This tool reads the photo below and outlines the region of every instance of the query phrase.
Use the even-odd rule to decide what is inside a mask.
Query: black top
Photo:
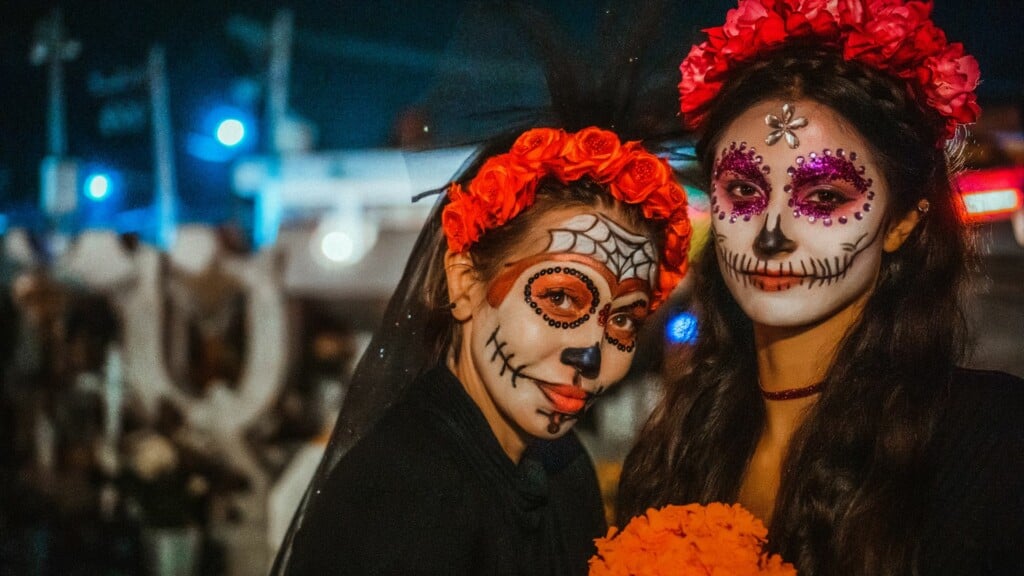
[[[1024,381],[1005,373],[963,369],[957,371],[950,387],[946,411],[937,430],[930,453],[933,470],[932,480],[927,491],[924,528],[920,542],[919,575],[1024,575]]]
[[[301,530],[296,534],[287,574],[416,574],[561,575],[586,574],[588,558],[594,553],[593,539],[605,534],[606,527],[600,493],[592,463],[572,431],[559,440],[532,444],[517,466],[507,457],[480,411],[451,372],[445,368],[434,368],[411,386],[405,398],[389,410],[382,419],[336,466],[308,511]]]

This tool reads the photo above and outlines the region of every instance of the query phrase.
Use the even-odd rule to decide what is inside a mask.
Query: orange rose
[[[681,210],[686,210],[686,196],[681,187],[674,181],[670,181],[661,185],[644,200],[642,208],[645,217],[658,220],[669,220]]]
[[[626,203],[635,204],[647,201],[652,193],[672,180],[672,169],[665,160],[648,153],[643,152],[634,154],[610,185],[613,195]]]
[[[621,144],[618,137],[615,133],[590,126],[578,132],[566,141],[562,154],[565,160],[563,165],[554,167],[557,176],[564,182],[575,181],[586,175],[601,183],[606,183],[617,174],[629,159],[629,155],[623,152],[629,152],[635,147],[636,143]]]
[[[488,207],[487,212],[490,216],[487,225],[500,225],[512,218],[525,207],[521,197],[531,195],[536,184],[536,173],[528,171],[506,153],[487,160],[468,186],[470,192],[482,205]]]
[[[459,183],[452,183],[449,189],[449,196],[454,199],[442,211],[442,227],[448,242],[449,250],[455,253],[463,252],[479,239],[482,231],[480,224],[480,212],[478,207],[474,205],[473,199],[462,193]]]
[[[563,148],[566,135],[562,129],[541,128],[527,130],[516,140],[509,152],[516,156],[521,163],[533,169],[538,169],[548,161],[558,158]]]

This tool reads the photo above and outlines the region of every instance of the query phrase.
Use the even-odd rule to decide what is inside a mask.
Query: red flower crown
[[[920,106],[935,110],[945,122],[942,143],[955,135],[958,124],[975,122],[980,111],[974,91],[980,79],[976,58],[965,54],[961,43],[947,43],[945,33],[930,20],[932,0],[739,0],[738,7],[729,11],[724,26],[706,29],[708,40],[692,47],[680,66],[682,80],[679,85],[681,110],[687,127],[695,129],[703,122],[709,102],[715,97],[730,72],[739,65],[789,43],[813,41],[823,47],[837,49],[846,61],[856,61],[901,79]]]
[[[521,134],[508,152],[488,158],[466,188],[453,181],[447,191],[450,201],[442,212],[442,225],[450,251],[458,253],[468,249],[481,238],[486,231],[503,225],[534,203],[537,186],[544,177],[553,176],[564,184],[588,177],[607,188],[611,196],[627,204],[640,204],[645,218],[664,223],[663,248],[659,265],[659,286],[654,287],[652,308],[665,299],[685,274],[691,232],[685,192],[675,180],[671,168],[665,160],[645,151],[637,141],[621,142],[616,134],[592,126],[571,134],[560,129],[546,128],[531,129]]]

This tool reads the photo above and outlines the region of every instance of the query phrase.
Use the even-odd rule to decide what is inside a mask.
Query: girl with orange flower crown
[[[681,65],[680,102],[684,122],[701,133],[697,149],[710,194],[712,229],[694,278],[703,326],[689,371],[668,387],[626,461],[619,490],[620,524],[652,507],[693,502],[736,501],[768,523],[768,548],[794,564],[801,575],[1024,574],[1024,382],[1008,374],[959,368],[966,340],[961,295],[970,266],[970,242],[950,173],[963,125],[976,120],[977,62],[930,20],[931,2],[908,0],[741,0],[722,26],[706,30],[707,40],[693,47]]]
[[[638,333],[647,316],[666,298],[684,275],[690,232],[685,195],[666,160],[646,151],[640,142],[585,124],[575,129],[539,127],[496,138],[484,145],[459,178],[450,185],[422,231],[382,326],[358,369],[323,464],[295,520],[273,572],[288,574],[523,574],[559,576],[585,573],[597,537],[605,533],[604,507],[593,466],[572,429],[588,407],[626,376],[637,350]]]

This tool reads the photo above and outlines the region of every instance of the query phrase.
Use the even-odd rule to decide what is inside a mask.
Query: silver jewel
[[[793,130],[804,127],[808,125],[808,120],[804,117],[800,117],[794,118],[795,106],[788,103],[783,105],[783,112],[781,120],[778,116],[771,114],[766,115],[765,122],[772,130],[765,139],[766,145],[773,145],[784,137],[788,146],[792,149],[799,147],[799,140]]]

